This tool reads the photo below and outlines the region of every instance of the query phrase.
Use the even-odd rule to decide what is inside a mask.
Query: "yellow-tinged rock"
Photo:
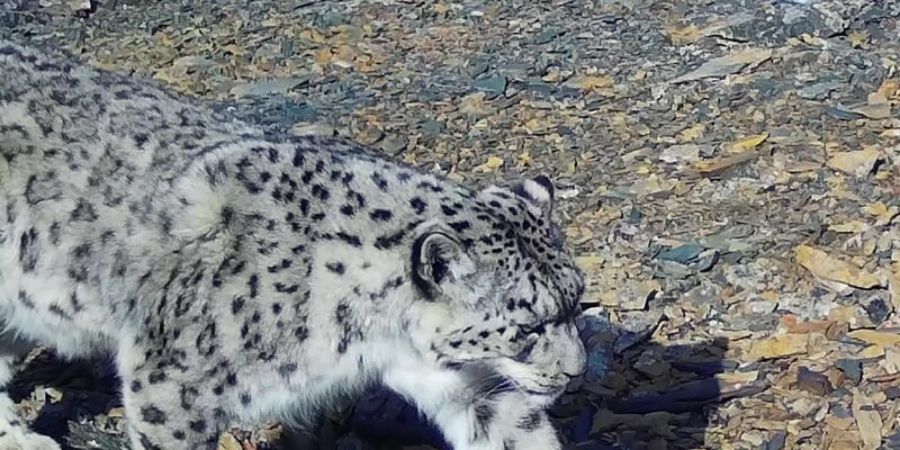
[[[798,263],[819,278],[828,281],[834,281],[859,288],[868,289],[881,286],[881,278],[877,275],[866,272],[851,264],[829,255],[823,251],[807,245],[800,245],[795,248],[795,256]]]
[[[896,98],[900,98],[900,79],[887,79],[882,82],[882,84],[876,92],[885,98],[889,100]]]
[[[865,177],[871,172],[877,161],[882,157],[881,152],[875,149],[864,149],[866,150],[843,152],[835,153],[826,163],[828,167],[858,177]]]
[[[486,93],[482,92],[476,92],[463,97],[460,101],[459,111],[464,114],[476,117],[483,117],[494,113],[496,109],[485,101]]]
[[[681,142],[691,142],[703,136],[705,129],[706,128],[704,124],[698,124],[683,130],[678,134],[678,140]]]
[[[686,27],[671,27],[666,29],[666,33],[673,44],[678,45],[690,44],[698,40],[703,37],[703,32],[695,25],[690,25]]]
[[[859,432],[863,441],[863,450],[875,450],[881,447],[882,437],[881,431],[883,426],[881,417],[872,400],[859,391],[854,392],[852,406],[853,415],[856,421]]]
[[[576,216],[575,222],[580,224],[595,225],[607,225],[610,223],[623,217],[623,213],[621,209],[613,207],[603,207],[595,211],[588,211],[581,213]]]
[[[896,345],[900,345],[900,333],[894,332],[871,330],[855,330],[848,333],[848,337],[872,344],[884,347]]]
[[[654,171],[654,167],[651,165],[646,164],[642,164],[636,168],[635,172],[640,175],[646,175],[651,173]]]
[[[490,156],[485,163],[475,169],[482,172],[493,172],[504,164],[504,159],[494,156]]]
[[[854,48],[858,48],[862,46],[866,42],[868,38],[868,33],[864,31],[853,31],[847,33],[848,40]]]
[[[828,227],[829,230],[839,233],[859,233],[867,231],[869,229],[869,225],[863,222],[856,220],[840,224],[835,224]]]
[[[443,14],[450,11],[451,9],[450,5],[442,3],[439,3],[432,5],[432,11],[433,11],[439,14]]]
[[[895,374],[900,373],[900,349],[894,347],[890,347],[885,349],[884,367],[887,373],[891,375]]]
[[[891,206],[888,210],[881,214],[876,217],[875,226],[883,226],[891,223],[900,213],[900,209],[896,206]]]
[[[871,119],[888,119],[891,115],[891,108],[890,104],[887,100],[881,93],[876,92],[869,94],[867,104],[852,109],[850,110]]]
[[[859,450],[860,448],[856,440],[850,440],[845,437],[841,437],[831,441],[828,446],[826,450]]]
[[[879,201],[865,206],[861,209],[867,213],[874,216],[879,216],[888,212],[888,208],[883,202]]]
[[[738,140],[729,145],[729,151],[732,153],[740,153],[754,149],[762,143],[769,137],[768,133],[763,133],[763,134],[748,136]]]
[[[614,83],[614,79],[610,76],[606,75],[582,75],[584,76],[579,76],[572,80],[566,83],[567,85],[585,90],[593,90],[606,89],[612,87]]]
[[[50,403],[58,403],[63,397],[63,392],[58,389],[52,387],[48,387],[43,389],[45,394],[49,399]]]
[[[809,337],[808,335],[800,335],[793,334],[789,335],[782,335],[766,339],[752,343],[749,349],[744,355],[744,359],[749,362],[762,360],[782,358],[807,353]]]
[[[575,257],[575,262],[577,266],[586,272],[590,272],[594,270],[598,270],[601,269],[605,260],[603,257],[597,254],[589,254]]]
[[[243,450],[243,446],[241,444],[231,433],[226,432],[221,434],[218,444],[218,450]]]
[[[521,167],[525,167],[533,165],[534,161],[530,153],[526,150],[521,153],[517,158],[517,166]]]
[[[317,50],[313,54],[313,60],[317,63],[321,65],[325,65],[329,64],[334,56],[330,48],[322,48]]]
[[[531,118],[522,125],[530,133],[535,133],[545,129],[546,127],[539,121],[535,118]]]
[[[722,373],[715,376],[720,382],[727,384],[743,385],[753,383],[759,379],[759,371],[747,371],[743,372],[738,372]]]
[[[841,433],[843,437],[848,439],[857,438],[856,433],[855,421],[853,417],[840,417],[830,414],[825,417],[825,422],[827,429],[833,431],[850,432],[848,433]]]
[[[879,345],[870,345],[859,352],[858,355],[859,357],[864,359],[873,358],[881,358],[885,353],[885,348]]]

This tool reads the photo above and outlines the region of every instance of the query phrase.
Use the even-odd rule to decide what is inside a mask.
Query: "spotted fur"
[[[149,83],[90,68],[59,52],[0,41],[0,312],[8,339],[43,344],[69,356],[114,354],[121,377],[130,439],[134,449],[214,449],[219,431],[231,424],[307,417],[338,397],[380,381],[408,398],[438,425],[457,450],[554,449],[560,445],[543,410],[584,367],[584,351],[573,324],[583,289],[583,278],[567,252],[553,216],[553,185],[543,176],[506,187],[491,186],[476,190],[403,165],[342,139],[265,134],[255,127],[212,113],[204,106]],[[51,448],[46,439],[15,426],[11,403],[0,398],[0,433],[0,447]],[[16,348],[5,344],[0,361],[0,383],[6,383]]]

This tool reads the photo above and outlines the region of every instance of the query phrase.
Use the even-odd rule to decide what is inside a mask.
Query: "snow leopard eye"
[[[525,363],[531,355],[537,343],[537,339],[531,339],[512,359],[520,363]]]

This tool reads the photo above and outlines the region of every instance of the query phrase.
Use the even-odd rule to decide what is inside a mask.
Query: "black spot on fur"
[[[488,403],[480,403],[475,406],[475,422],[476,430],[475,428],[476,437],[485,436],[492,421],[496,413],[492,405]]]
[[[75,247],[72,251],[68,271],[68,276],[78,282],[83,282],[87,280],[88,274],[88,266],[89,260],[92,254],[92,247],[90,243],[84,243]]]
[[[98,216],[95,211],[93,205],[84,198],[78,200],[76,207],[72,212],[70,216],[70,221],[77,222],[81,221],[88,222],[92,222],[97,220]]]
[[[189,423],[189,428],[193,431],[197,432],[198,433],[203,433],[206,429],[206,422],[202,419],[197,419],[199,420],[191,421]]]
[[[185,410],[190,410],[198,397],[199,397],[199,391],[195,388],[187,386],[181,386],[180,393],[180,401],[181,407]]]
[[[427,207],[427,205],[422,199],[418,197],[414,197],[414,198],[410,200],[410,205],[419,216],[424,213]]]
[[[471,228],[471,224],[467,221],[457,221],[459,222],[454,222],[449,224],[449,226],[455,230],[456,232],[461,233],[466,230],[470,228]]]
[[[393,213],[391,211],[384,209],[376,209],[370,212],[370,218],[375,221],[388,221],[393,217]]]
[[[375,243],[375,248],[382,250],[386,250],[398,245],[401,244],[406,234],[406,230],[401,230],[392,234],[384,235],[377,237]]]
[[[388,184],[387,180],[377,173],[373,173],[371,177],[374,184],[383,192],[387,192]]]
[[[164,382],[168,379],[166,373],[160,370],[153,370],[148,377],[148,382],[151,384],[158,384]]]
[[[302,167],[305,161],[304,151],[300,148],[295,148],[293,157],[292,161],[292,165],[297,168]]]
[[[36,306],[35,305],[26,291],[22,290],[21,289],[18,293],[18,299],[21,304],[28,308],[33,308]]]
[[[259,279],[258,274],[254,274],[249,278],[248,285],[250,289],[249,294],[251,298],[256,298],[258,294],[259,283]]]
[[[300,200],[300,207],[301,213],[305,216],[307,216],[309,212],[309,208],[310,204],[308,199],[304,198]]]
[[[49,306],[48,309],[49,312],[63,319],[68,320],[72,320],[72,316],[66,311],[62,309],[59,305],[54,303]]]
[[[19,260],[24,272],[33,272],[37,263],[39,251],[38,236],[37,230],[33,227],[22,233],[20,238],[19,253]]]
[[[167,416],[164,412],[154,405],[146,405],[141,408],[141,416],[143,421],[152,424],[161,425],[167,423]]]
[[[349,234],[341,231],[336,233],[336,237],[348,244],[354,247],[362,247],[362,241],[358,236]]]
[[[59,245],[61,232],[61,227],[59,222],[53,222],[49,228],[50,240],[51,244],[55,245]]]
[[[345,271],[345,267],[343,263],[337,262],[333,262],[329,263],[326,263],[325,266],[328,270],[336,274],[342,275]]]
[[[341,301],[337,306],[335,313],[336,322],[339,324],[343,324],[347,321],[349,317],[349,313],[350,309],[348,304],[344,301]]]
[[[543,420],[542,415],[540,410],[532,410],[524,417],[518,422],[517,427],[525,431],[529,431],[530,432],[536,430],[541,424]]]
[[[297,340],[302,343],[303,342],[308,338],[309,334],[309,333],[308,329],[304,326],[299,326],[294,330],[294,335]]]
[[[297,369],[297,363],[286,363],[279,366],[277,370],[280,376],[287,378],[294,373]]]
[[[314,184],[311,191],[312,195],[322,201],[327,201],[330,196],[330,192],[323,186],[319,184]]]
[[[394,278],[389,280],[383,284],[377,292],[370,293],[370,300],[377,301],[386,298],[388,294],[395,290],[404,284],[404,280],[402,276],[398,276]]]
[[[162,450],[162,448],[154,444],[145,433],[140,433],[140,437],[139,440],[144,450]]]
[[[355,325],[351,319],[351,314],[350,305],[345,301],[341,301],[337,306],[335,313],[335,318],[337,323],[341,329],[341,335],[338,343],[337,350],[339,354],[345,354],[349,345],[363,337],[362,332]]]
[[[286,285],[280,282],[276,282],[274,285],[276,292],[283,293],[296,293],[299,289],[299,285],[295,284],[291,285]],[[280,310],[280,306],[278,306],[278,311],[275,311],[275,305],[273,305],[273,310],[277,315]]]
[[[242,310],[245,303],[245,299],[241,296],[237,296],[239,297],[235,297],[232,301],[231,310],[232,310],[232,314],[237,314]]]

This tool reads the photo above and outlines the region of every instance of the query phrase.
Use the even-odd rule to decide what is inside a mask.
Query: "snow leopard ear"
[[[414,243],[412,255],[412,279],[419,289],[431,300],[435,299],[447,290],[446,288],[449,284],[460,280],[465,276],[475,272],[475,265],[464,249],[461,243],[443,231],[428,230],[418,237]]]
[[[525,180],[513,187],[512,191],[529,202],[532,205],[546,213],[552,210],[554,200],[555,188],[550,178],[544,175],[540,175],[533,178]]]

